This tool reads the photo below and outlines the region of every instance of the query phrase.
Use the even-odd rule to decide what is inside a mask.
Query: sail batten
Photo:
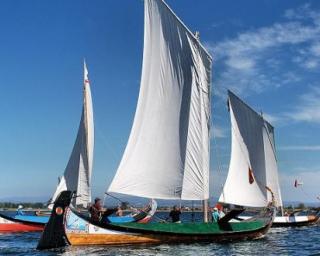
[[[73,204],[78,206],[87,207],[88,203],[91,202],[91,180],[93,160],[94,136],[93,108],[92,103],[91,91],[86,64],[84,62],[84,74],[83,97],[83,105],[80,123],[75,143],[67,165],[63,175],[52,198],[52,203],[63,190],[77,191],[77,197],[73,200]]]
[[[144,43],[143,63],[139,97],[134,121],[125,151],[115,176],[107,192],[113,192],[143,197],[165,199],[181,199],[200,200],[208,198],[209,153],[209,139],[210,99],[209,95],[210,89],[211,58],[193,35],[162,0],[145,0]]]

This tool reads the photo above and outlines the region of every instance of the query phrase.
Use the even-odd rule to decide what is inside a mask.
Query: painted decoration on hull
[[[65,226],[66,234],[70,233],[75,234],[75,233],[80,234],[123,234],[123,232],[119,232],[106,229],[98,227],[98,226],[91,224],[89,222],[73,213],[71,209],[69,208],[68,208],[66,213]]]
[[[66,216],[65,225],[66,232],[77,233],[88,233],[89,229],[88,224],[84,219],[80,218],[76,215],[70,210],[68,209]]]

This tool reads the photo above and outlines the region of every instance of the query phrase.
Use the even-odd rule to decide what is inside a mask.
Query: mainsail
[[[219,201],[221,202],[252,207],[261,207],[266,206],[267,202],[271,200],[271,194],[267,192],[266,185],[273,191],[277,205],[281,206],[282,204],[278,179],[278,174],[274,143],[274,131],[272,126],[257,113],[231,92],[229,90],[229,107],[231,120],[232,134],[231,156],[228,175],[221,195]]]
[[[76,196],[72,204],[79,206],[87,207],[87,205],[91,200],[91,179],[93,159],[94,137],[94,133],[93,110],[90,86],[86,64],[84,62],[84,76],[83,99],[83,107],[81,119],[76,140],[70,157],[63,176],[62,176],[52,199],[52,203],[63,190],[77,191],[77,198]]]
[[[115,176],[107,191],[149,198],[170,199],[201,200],[209,198],[209,192],[210,98],[211,64],[211,57],[202,46],[199,41],[162,0],[145,0],[144,41],[143,63],[139,97],[132,130],[123,156]]]

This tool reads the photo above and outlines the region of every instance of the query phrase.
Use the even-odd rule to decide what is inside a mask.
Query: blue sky
[[[50,1],[36,0],[31,1],[15,0],[4,0],[0,9],[0,72],[1,76],[0,113],[1,118],[0,135],[0,198],[16,196],[45,198],[51,196],[57,183],[57,177],[62,174],[72,149],[80,119],[82,99],[82,61],[85,56],[88,66],[94,103],[96,134],[93,181],[93,195],[102,195],[109,184],[119,163],[128,138],[134,115],[139,88],[142,58],[143,38],[143,0]],[[319,81],[320,51],[320,2],[291,0],[283,1],[271,0],[257,1],[167,0],[169,4],[192,31],[199,31],[203,43],[213,55],[213,132],[211,159],[212,193],[216,196],[224,181],[230,155],[230,128],[229,117],[226,107],[226,88],[231,89],[258,111],[262,110],[265,116],[276,128],[276,139],[282,191],[284,200],[316,201],[315,197],[319,194],[320,174],[319,154],[320,150],[320,138],[318,134],[320,122],[320,85]],[[296,177],[304,181],[303,188],[293,189],[293,182]]]

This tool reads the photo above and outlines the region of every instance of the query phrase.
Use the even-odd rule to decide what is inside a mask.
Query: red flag
[[[249,168],[249,174],[248,172],[249,176],[249,182],[251,185],[254,181],[254,176],[252,171],[250,167]]]

